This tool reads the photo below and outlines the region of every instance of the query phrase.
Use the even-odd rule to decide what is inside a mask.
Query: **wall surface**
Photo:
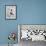
[[[46,0],[0,0],[0,44],[7,44],[8,43],[8,39],[7,39],[9,32],[16,32],[16,35],[18,31],[17,26],[19,24],[46,24]],[[10,3],[11,5],[14,4],[17,6],[17,19],[15,20],[5,20],[5,5],[9,5]],[[16,38],[16,42],[17,44],[17,40]]]

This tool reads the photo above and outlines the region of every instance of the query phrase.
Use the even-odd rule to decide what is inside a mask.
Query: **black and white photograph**
[[[9,19],[11,20],[14,19],[12,20],[16,19],[16,5],[7,5],[5,6],[6,8],[5,7],[6,13],[5,12],[6,15],[6,19]]]

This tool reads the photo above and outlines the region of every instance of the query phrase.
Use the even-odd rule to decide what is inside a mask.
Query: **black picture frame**
[[[17,18],[17,6],[15,5],[5,5],[5,20],[16,20]],[[10,9],[12,13],[13,11],[14,14],[11,13],[11,16],[10,13]]]

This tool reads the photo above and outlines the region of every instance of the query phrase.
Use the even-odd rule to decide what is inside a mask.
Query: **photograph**
[[[6,12],[5,10],[5,18],[8,19],[12,19],[10,20],[14,19],[12,20],[16,19],[16,5],[6,5],[5,8]]]

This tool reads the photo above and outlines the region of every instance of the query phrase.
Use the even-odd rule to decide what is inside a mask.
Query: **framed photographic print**
[[[15,20],[16,18],[16,5],[6,5],[5,8],[5,19],[11,20]]]

